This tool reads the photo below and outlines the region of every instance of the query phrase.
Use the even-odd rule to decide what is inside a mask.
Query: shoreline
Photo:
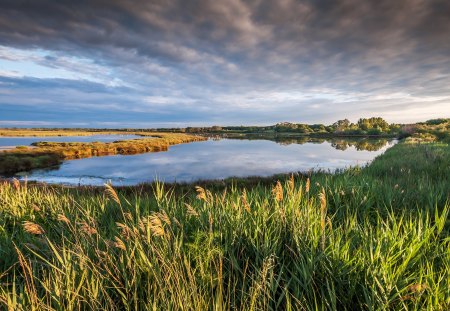
[[[363,170],[370,167],[373,162],[383,158],[387,151],[397,148],[405,148],[417,146],[420,144],[406,142],[402,140],[387,149],[382,153],[369,162],[362,165],[358,165],[332,170],[320,169],[316,170],[310,169],[303,171],[287,172],[279,173],[267,176],[260,176],[256,175],[241,177],[232,176],[222,179],[199,179],[190,181],[172,182],[167,182],[155,180],[139,183],[132,185],[120,185],[112,184],[114,188],[128,191],[132,190],[153,189],[155,186],[163,184],[166,189],[173,189],[194,188],[195,186],[210,187],[217,189],[223,189],[235,185],[241,187],[253,187],[259,185],[270,185],[280,180],[287,180],[293,176],[296,178],[305,179],[314,176],[334,176]],[[68,189],[89,190],[95,190],[102,191],[107,183],[102,185],[98,185],[54,183],[50,183],[37,181],[17,179],[20,183],[26,183],[31,186]],[[13,176],[9,177],[0,177],[0,181],[6,181],[11,182],[16,177]],[[430,145],[439,145],[439,143],[430,143]],[[398,146],[406,146],[404,147],[396,147]]]

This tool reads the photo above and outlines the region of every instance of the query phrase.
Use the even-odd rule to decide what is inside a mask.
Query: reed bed
[[[207,140],[204,137],[178,133],[153,133],[150,137],[146,138],[122,140],[116,141],[109,143],[96,142],[86,143],[43,142],[34,143],[33,146],[37,147],[37,152],[44,152],[42,153],[52,152],[59,155],[63,159],[69,159],[116,154],[133,154],[149,152],[166,151],[172,145]]]
[[[121,310],[271,310],[446,310],[450,309],[449,168],[449,146],[436,144],[418,145],[399,144],[390,149],[367,167],[350,169],[334,175],[319,173],[308,176],[294,175],[267,186],[238,187],[234,182],[220,190],[192,185],[189,192],[155,182],[151,190],[120,191],[108,184],[102,189],[70,189],[13,182],[0,184],[0,306],[12,310],[69,310],[92,309]]]
[[[71,143],[65,142],[41,142],[33,143],[34,148],[26,148],[22,147],[0,152],[0,174],[14,174],[23,171],[27,171],[38,168],[44,168],[59,164],[62,160],[84,158],[95,156],[100,156],[120,154],[135,154],[149,152],[167,151],[169,146],[184,143],[207,140],[207,138],[199,136],[177,133],[167,133],[149,132],[147,133],[140,133],[145,137],[138,139],[132,139],[115,141],[110,143],[96,142],[79,143],[75,142]]]
[[[14,128],[0,128],[0,137],[41,137],[64,136],[81,136],[104,135],[152,135],[148,132],[144,132],[137,130],[120,130],[98,129],[44,129],[46,128],[38,129]]]

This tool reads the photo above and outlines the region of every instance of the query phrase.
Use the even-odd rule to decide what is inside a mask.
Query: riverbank
[[[400,310],[445,309],[450,308],[450,241],[449,202],[450,150],[448,144],[416,144],[400,143],[389,149],[367,167],[350,169],[334,174],[318,173],[259,180],[228,180],[214,183],[206,182],[195,188],[193,184],[173,185],[155,184],[118,189],[86,187],[82,188],[4,183],[0,184],[0,304],[12,308],[100,309],[120,309],[135,305],[150,309],[314,309],[363,309],[367,308]]]

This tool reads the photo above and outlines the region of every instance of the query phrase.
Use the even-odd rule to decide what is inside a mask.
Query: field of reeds
[[[72,128],[64,129],[59,129],[45,128],[39,129],[33,128],[29,129],[25,128],[0,128],[0,137],[41,137],[64,136],[81,136],[104,135],[139,135],[144,136],[151,135],[151,133],[156,131],[145,130],[147,131],[132,129],[119,129],[115,130],[111,129],[70,129]]]
[[[23,310],[286,310],[450,310],[450,223],[449,219],[450,165],[450,147],[446,144],[414,144],[400,143],[388,150],[368,167],[348,169],[335,174],[317,173],[308,176],[294,175],[269,184],[230,181],[201,187],[154,184],[150,187],[115,189],[108,185],[103,188],[66,188],[58,186],[28,185],[14,181],[0,184],[0,309]]]
[[[98,156],[120,154],[135,154],[139,153],[165,151],[168,150],[169,146],[184,143],[206,140],[205,137],[191,135],[179,133],[161,133],[155,132],[139,133],[134,133],[145,137],[138,139],[132,139],[116,141],[110,143],[100,142],[73,143],[57,142],[42,142],[34,143],[32,148],[22,147],[0,152],[0,174],[13,174],[24,171],[40,168],[44,168],[59,164],[62,161],[68,159],[85,158],[94,156]],[[90,133],[85,132],[86,135]]]

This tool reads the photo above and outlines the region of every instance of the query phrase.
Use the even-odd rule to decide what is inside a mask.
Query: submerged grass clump
[[[398,144],[365,168],[347,170],[335,175],[317,173],[306,178],[298,175],[279,180],[268,186],[240,187],[233,183],[220,189],[204,187],[165,187],[157,182],[151,191],[116,189],[108,184],[104,190],[25,185],[4,182],[0,186],[0,305],[13,309],[46,309],[67,310],[82,309],[229,310],[304,310],[331,309],[449,310],[450,306],[450,290],[449,153],[449,145],[418,145]]]

